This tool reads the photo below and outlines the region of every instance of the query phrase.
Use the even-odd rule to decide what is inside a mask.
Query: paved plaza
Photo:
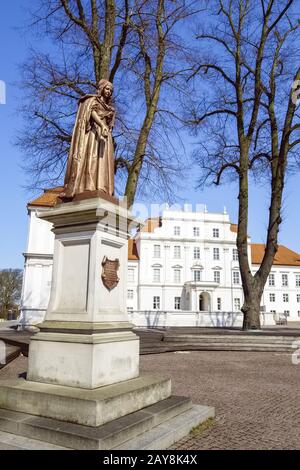
[[[300,449],[300,365],[293,365],[289,353],[223,352],[194,351],[178,352],[141,356],[141,372],[168,375],[172,378],[173,394],[190,396],[194,403],[216,406],[216,419],[210,427],[198,434],[184,438],[172,448],[177,449]],[[0,379],[16,377],[26,371],[27,359],[22,356],[0,371]]]

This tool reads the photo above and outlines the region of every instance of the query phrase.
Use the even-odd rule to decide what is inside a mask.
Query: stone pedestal
[[[128,321],[126,307],[127,250],[128,223],[134,226],[135,222],[130,214],[124,207],[100,198],[94,198],[59,205],[55,208],[39,214],[40,217],[52,223],[55,236],[53,274],[50,301],[45,320],[40,326],[40,332],[31,340],[29,356],[28,380],[38,382],[92,389],[138,377],[139,373],[139,339],[132,331],[132,326]],[[107,266],[105,260],[112,263]]]
[[[214,416],[213,408],[193,405],[188,398],[171,396],[171,381],[167,378],[139,376],[139,338],[134,333],[127,317],[126,307],[127,277],[127,240],[130,226],[135,227],[137,223],[125,207],[100,197],[80,198],[40,213],[40,217],[52,223],[55,237],[53,272],[50,301],[45,320],[40,326],[40,332],[33,337],[30,344],[27,380],[7,381],[0,383],[0,430],[47,443],[78,449],[162,449],[171,445],[200,423]]]

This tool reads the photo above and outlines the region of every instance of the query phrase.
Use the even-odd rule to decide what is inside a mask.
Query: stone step
[[[175,341],[167,342],[166,341],[165,346],[171,346],[174,344],[178,345],[191,344],[229,344],[227,345],[234,344],[238,344],[242,345],[247,344],[260,344],[282,346],[291,346],[294,342],[295,341],[279,342],[272,342],[260,340],[254,341],[246,341],[248,340],[241,341],[237,341],[233,340],[229,341],[222,341],[222,339],[213,339],[210,341],[203,341],[200,339],[195,338],[188,341]],[[300,342],[300,339],[296,340]]]
[[[295,349],[284,346],[281,347],[269,345],[255,345],[244,344],[246,345],[236,344],[190,344],[183,345],[181,344],[175,344],[174,342],[174,347],[168,351],[167,350],[164,352],[186,351],[190,351],[194,350],[201,351],[199,350],[208,351],[235,351],[270,352],[282,352],[291,353],[295,351]]]
[[[121,445],[113,448],[117,450],[134,450],[138,449],[145,450],[161,450],[166,449],[184,437],[188,435],[193,428],[198,426],[211,418],[215,417],[214,408],[198,405],[193,405],[193,407],[185,412],[172,418],[167,422],[159,425],[150,431],[127,441]]]
[[[290,344],[294,341],[300,341],[300,337],[294,336],[287,336],[289,337],[281,336],[263,336],[258,334],[257,336],[255,335],[243,336],[239,335],[235,336],[215,335],[216,336],[210,335],[166,335],[163,342],[166,343],[174,342],[178,343],[183,342],[205,342],[240,343],[252,343],[259,343],[261,342],[265,344],[269,343],[272,344]]]
[[[129,380],[91,390],[70,387],[36,382],[21,379],[0,381],[0,408],[11,410],[73,423],[96,427],[149,406],[167,398],[171,396],[171,382],[169,378],[149,375],[140,375],[139,377]]]
[[[41,440],[32,439],[25,437],[1,431],[0,432],[0,450],[71,450],[68,448],[59,446],[51,444],[46,442],[42,442]]]
[[[141,410],[95,428],[76,424],[68,423],[48,418],[42,418],[27,414],[0,409],[0,430],[14,434],[20,435],[25,438],[36,439],[53,444],[79,450],[102,450],[115,448],[121,445],[128,440],[132,441],[138,438],[141,434],[150,432],[163,424],[167,429],[172,419],[187,412],[192,409],[192,404],[189,398],[176,396],[172,396],[167,399],[150,406]]]

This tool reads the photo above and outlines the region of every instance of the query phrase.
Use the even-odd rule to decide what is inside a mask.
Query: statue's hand
[[[106,126],[102,126],[102,136],[106,138],[108,137],[109,130],[108,129]]]

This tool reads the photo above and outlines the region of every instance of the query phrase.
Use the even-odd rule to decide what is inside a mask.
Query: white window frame
[[[155,244],[154,243],[153,250],[153,257],[156,258],[161,258],[161,245]]]
[[[181,259],[181,246],[179,245],[175,245],[174,248],[174,259]]]
[[[134,290],[132,289],[128,289],[127,292],[127,299],[133,299],[134,297]]]
[[[159,283],[160,281],[161,283],[161,269],[157,267],[154,267],[153,270],[153,282]]]
[[[198,247],[194,247],[193,250],[193,259],[200,259],[201,254],[200,247],[196,246]]]
[[[284,303],[288,303],[289,301],[289,294],[287,293],[283,293],[283,301]]]
[[[240,272],[238,271],[233,271],[232,273],[233,285],[240,285]]]
[[[220,231],[219,228],[213,228],[213,238],[219,238]]]
[[[173,278],[175,283],[180,283],[181,281],[181,269],[177,268],[175,268],[174,271]]]
[[[269,296],[269,301],[273,303],[274,301],[275,303],[276,299],[275,293],[270,293]]]
[[[194,282],[200,282],[201,280],[202,275],[201,270],[199,270],[195,269],[194,271],[193,269],[193,276]],[[196,277],[196,272],[198,276],[199,273],[198,279],[196,279],[197,275]]]
[[[135,276],[134,268],[128,268],[127,274],[127,278],[128,282],[134,282]]]
[[[174,226],[174,236],[180,236],[181,232],[181,230],[180,226]]]
[[[288,287],[288,275],[287,273],[283,273],[282,276],[282,287]]]
[[[174,310],[181,310],[181,297],[179,296],[175,296],[174,299]]]
[[[200,237],[200,228],[198,227],[193,227],[193,236],[196,237]]]
[[[240,311],[241,307],[241,299],[239,298],[234,298],[234,311]]]
[[[221,277],[221,272],[218,270],[214,270],[214,282],[220,283]]]
[[[160,310],[160,296],[153,296],[153,310]]]
[[[270,273],[268,277],[268,283],[269,287],[275,287],[275,275],[274,273]]]
[[[232,255],[232,260],[234,261],[238,261],[238,250],[237,248],[233,248]]]
[[[213,250],[213,260],[220,260],[220,249],[218,247],[214,247]]]

